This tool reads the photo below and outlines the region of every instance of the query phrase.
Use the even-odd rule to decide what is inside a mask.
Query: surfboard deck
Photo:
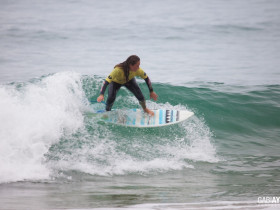
[[[153,110],[154,112],[154,116],[150,116],[146,113],[143,112],[143,110],[137,109],[130,109],[128,110],[113,110],[109,112],[103,111],[105,110],[100,110],[96,112],[99,119],[106,122],[124,126],[133,127],[138,127],[142,128],[147,127],[154,127],[167,126],[169,125],[178,123],[188,119],[190,117],[195,113],[185,110],[177,110],[161,109]]]

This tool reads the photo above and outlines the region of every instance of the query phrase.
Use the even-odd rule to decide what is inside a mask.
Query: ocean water
[[[280,209],[279,202],[262,202],[267,199],[279,198],[280,193],[280,2],[276,0],[222,0],[202,1],[140,0],[103,1],[93,0],[69,1],[1,0],[0,21],[0,209],[215,209]],[[99,122],[90,114],[95,110],[104,108],[102,104],[90,102],[98,97],[102,82],[116,64],[123,61],[131,54],[137,54],[141,59],[141,66],[147,73],[159,98],[157,102],[149,100],[148,88],[143,80],[138,80],[150,108],[188,109],[196,114],[184,123],[158,128],[128,128]],[[113,108],[139,108],[136,98],[123,87],[119,93]]]

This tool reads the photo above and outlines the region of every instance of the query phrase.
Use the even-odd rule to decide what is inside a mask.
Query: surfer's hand
[[[156,101],[157,101],[158,96],[155,92],[151,92],[150,94],[150,98],[151,98]]]
[[[100,95],[97,99],[97,103],[98,102],[104,101],[104,95]]]

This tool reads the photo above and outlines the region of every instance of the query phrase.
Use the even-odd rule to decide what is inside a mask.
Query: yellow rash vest
[[[109,83],[113,82],[123,85],[131,80],[135,77],[140,77],[145,80],[150,92],[153,92],[153,90],[151,82],[149,78],[145,72],[140,68],[136,71],[129,71],[129,77],[127,82],[126,79],[123,69],[120,67],[115,67],[113,71],[110,74],[105,80],[101,89],[100,94],[104,95],[106,89],[109,84]]]
[[[129,71],[129,77],[127,82],[126,79],[123,69],[119,67],[116,67],[110,74],[106,79],[106,80],[108,83],[115,82],[119,84],[124,84],[132,79],[136,76],[143,78],[141,79],[146,79],[148,77],[144,71],[140,68],[136,71]]]

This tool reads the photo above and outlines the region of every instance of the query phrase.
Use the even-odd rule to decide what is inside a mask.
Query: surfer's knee
[[[135,96],[138,100],[140,104],[143,102],[145,102],[145,98],[143,94],[140,89],[134,93]]]
[[[137,100],[138,98],[139,102],[144,101],[145,103],[145,98],[142,93],[143,92],[140,92],[137,97]]]

